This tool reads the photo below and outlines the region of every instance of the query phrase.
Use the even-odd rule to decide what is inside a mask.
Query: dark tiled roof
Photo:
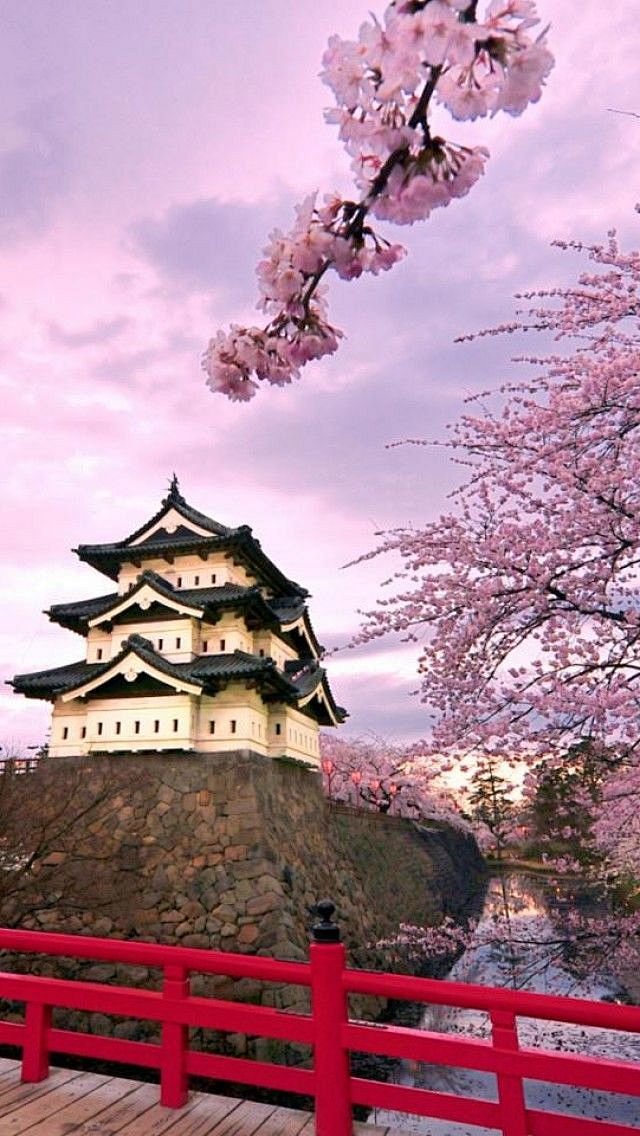
[[[305,606],[304,597],[294,595],[288,596],[277,597],[268,601],[271,608],[280,622],[285,623],[293,622],[305,613]]]
[[[287,677],[295,686],[300,696],[303,697],[315,689],[325,674],[325,670],[314,662],[308,662],[297,660],[290,660],[285,663],[285,673]]]
[[[110,594],[85,600],[53,605],[45,612],[52,621],[72,630],[79,631],[86,630],[86,625],[89,620],[107,610],[120,598],[116,592]]]
[[[120,541],[93,545],[80,545],[75,551],[80,558],[112,578],[117,579],[120,563],[135,558],[135,551],[140,550],[137,559],[153,556],[155,550],[159,555],[220,550],[229,550],[238,555],[247,568],[276,591],[304,596],[308,594],[301,586],[287,579],[262,551],[259,541],[253,536],[251,528],[245,525],[234,528],[223,525],[190,506],[179,491],[177,480],[174,475],[169,491],[157,513],[135,531]],[[132,543],[140,538],[148,529],[161,522],[171,510],[175,510],[183,519],[205,530],[204,535],[195,533],[186,525],[178,525],[173,533],[160,529],[136,545]]]
[[[294,594],[303,597],[308,595],[307,591],[295,582],[288,579],[262,551],[259,541],[255,539],[249,526],[227,530],[223,535],[214,534],[203,536],[190,532],[188,536],[180,535],[179,530],[172,534],[165,533],[160,540],[157,533],[139,545],[132,545],[125,541],[108,544],[80,545],[74,550],[81,560],[88,563],[111,578],[117,579],[122,562],[141,562],[156,555],[161,558],[170,555],[186,555],[192,552],[205,553],[217,551],[228,552],[237,559],[264,584],[285,595]]]
[[[185,663],[173,663],[157,652],[150,641],[138,635],[132,635],[125,641],[119,654],[110,660],[98,663],[88,663],[84,660],[53,669],[15,676],[11,684],[17,692],[33,697],[51,697],[74,689],[108,672],[132,652],[168,677],[196,684],[203,688],[220,681],[225,682],[233,679],[254,678],[265,682],[286,696],[295,697],[296,687],[285,675],[278,671],[273,660],[237,651],[231,654],[203,656]]]
[[[288,596],[266,601],[258,587],[227,583],[223,585],[200,588],[178,589],[158,574],[148,569],[142,573],[135,587],[124,594],[112,593],[108,595],[65,604],[52,605],[47,613],[52,621],[75,631],[86,634],[89,621],[96,616],[104,614],[127,599],[132,599],[146,584],[150,585],[161,595],[203,612],[211,619],[216,618],[220,610],[237,608],[253,610],[258,626],[278,626],[283,622],[288,623],[306,612],[305,603],[301,596]]]
[[[82,660],[64,666],[27,674],[16,675],[10,683],[17,692],[33,697],[50,697],[82,684],[106,669],[106,663],[90,664]]]
[[[337,721],[342,723],[348,715],[347,711],[337,705],[330,688],[325,670],[315,661],[290,660],[285,663],[285,673],[288,679],[294,684],[299,698],[304,698],[320,686]]]

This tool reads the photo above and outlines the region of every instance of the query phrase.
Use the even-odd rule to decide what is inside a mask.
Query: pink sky
[[[614,225],[628,243],[636,244],[640,121],[607,108],[640,112],[637,67],[640,44],[636,4],[538,0],[558,62],[542,101],[524,116],[451,129],[449,136],[490,146],[488,173],[470,196],[423,225],[395,233],[411,250],[407,261],[384,278],[332,287],[332,314],[349,336],[337,356],[310,368],[294,388],[264,392],[248,406],[232,405],[205,389],[198,360],[210,334],[229,321],[254,320],[254,265],[270,227],[289,227],[293,203],[308,192],[348,186],[348,160],[321,116],[330,94],[316,78],[325,41],[333,31],[352,36],[368,10],[359,0],[254,0],[244,5],[176,0],[0,0],[0,384],[3,457],[0,666],[1,679],[81,657],[81,639],[50,624],[40,612],[51,603],[105,593],[111,585],[70,553],[76,543],[119,539],[156,511],[173,469],[189,502],[226,524],[250,524],[273,560],[312,591],[311,613],[321,641],[328,645],[346,642],[394,566],[378,562],[343,570],[340,566],[374,546],[376,529],[437,516],[457,475],[442,451],[385,448],[385,442],[416,435],[434,437],[458,414],[464,394],[512,375],[513,341],[454,345],[454,335],[509,319],[515,290],[570,278],[574,260],[548,247],[553,237],[598,240]],[[350,733],[373,729],[393,739],[417,738],[426,730],[426,709],[412,696],[415,650],[392,645],[335,655],[328,665],[336,698],[351,711]],[[40,742],[47,724],[48,705],[24,700],[2,687],[0,741]]]

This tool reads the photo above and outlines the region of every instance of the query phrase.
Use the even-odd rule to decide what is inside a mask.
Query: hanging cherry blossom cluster
[[[314,195],[297,207],[295,224],[288,234],[276,229],[257,269],[261,297],[258,306],[270,318],[265,327],[232,327],[212,337],[202,360],[209,387],[237,401],[253,398],[261,381],[281,386],[298,377],[303,364],[336,351],[342,332],[330,324],[322,281],[329,269],[348,280],[389,269],[405,255],[405,248],[378,235],[367,221],[370,216],[407,225],[427,218],[432,210],[465,195],[483,173],[488,151],[483,147],[457,145],[432,132],[429,117],[432,101],[443,105],[456,120],[471,120],[502,111],[515,116],[540,98],[543,84],[554,63],[543,32],[533,39],[532,31],[540,23],[534,0],[491,0],[482,19],[478,18],[478,0],[392,0],[381,22],[373,16],[362,25],[356,42],[332,36],[323,59],[322,77],[335,93],[336,106],[327,112],[327,120],[339,126],[339,135],[351,157],[359,200],[346,200],[337,194],[325,196],[319,204]]]

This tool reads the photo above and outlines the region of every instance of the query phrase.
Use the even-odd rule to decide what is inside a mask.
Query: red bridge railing
[[[288,962],[230,953],[42,932],[0,930],[0,951],[24,952],[158,968],[164,976],[161,991],[4,972],[0,973],[0,999],[25,1004],[23,1022],[0,1019],[0,1044],[22,1049],[22,1080],[36,1082],[48,1077],[50,1054],[65,1054],[159,1070],[161,1103],[178,1109],[186,1102],[190,1075],[314,1096],[317,1136],[352,1136],[352,1105],[358,1104],[497,1129],[505,1136],[637,1136],[640,1131],[640,1064],[519,1046],[517,1017],[640,1033],[640,1008],[348,969],[337,927],[331,922],[332,904],[319,904],[323,920],[315,926],[309,963]],[[350,1019],[348,1005],[350,993],[486,1011],[491,1023],[491,1038],[480,1040],[391,1025],[383,1026]],[[360,1052],[483,1071],[496,1077],[496,1101],[381,1082],[350,1074],[349,1052]],[[638,1097],[638,1121],[634,1126],[527,1107],[523,1080],[575,1086]],[[310,987],[312,1009],[309,1015],[191,995],[189,979],[194,972]],[[313,1068],[303,1068],[191,1050],[188,1031],[194,1028],[228,1031],[312,1046]],[[51,1023],[54,1007],[160,1023],[160,1043],[105,1037],[58,1028]]]

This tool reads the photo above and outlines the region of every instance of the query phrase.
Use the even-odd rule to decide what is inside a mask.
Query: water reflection
[[[514,936],[511,943],[484,944],[468,951],[455,963],[448,977],[452,980],[594,999],[612,998],[617,987],[605,973],[578,980],[563,966],[562,948],[539,942],[553,936],[548,910],[576,899],[561,893],[551,893],[537,878],[513,873],[494,877],[489,887],[480,924],[483,929],[506,916]],[[640,1037],[615,1031],[570,1026],[521,1018],[517,1021],[521,1046],[628,1060],[640,1063]],[[531,1081],[525,1083],[527,1106],[640,1126],[640,1099]],[[396,1080],[402,1084],[488,1100],[497,1100],[496,1080],[491,1074],[408,1061],[399,1068]],[[437,1007],[426,1008],[421,1027],[433,1031],[479,1038],[489,1037],[490,1027],[486,1013]],[[494,1130],[444,1121],[432,1120],[379,1110],[371,1119],[422,1136],[486,1136]]]

